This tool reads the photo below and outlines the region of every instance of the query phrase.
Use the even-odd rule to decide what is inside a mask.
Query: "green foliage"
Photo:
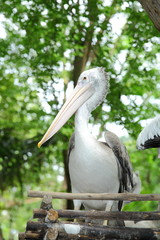
[[[62,170],[69,137],[73,131],[73,118],[63,127],[61,131],[42,148],[37,150],[37,144],[63,103],[66,97],[64,92],[67,88],[67,83],[75,81],[73,73],[75,69],[89,68],[96,66],[104,67],[110,76],[110,91],[104,103],[94,111],[91,122],[98,123],[104,127],[107,122],[114,122],[126,128],[133,139],[126,142],[135,169],[140,171],[140,175],[142,179],[142,193],[159,192],[158,170],[159,166],[155,151],[149,150],[140,152],[135,149],[135,140],[141,130],[141,120],[150,118],[160,112],[160,107],[156,104],[155,99],[159,98],[160,83],[159,70],[159,33],[136,1],[122,0],[109,2],[99,0],[77,1],[55,0],[56,1],[1,0],[0,5],[1,12],[5,17],[3,24],[6,32],[6,38],[0,38],[0,129],[0,186],[3,196],[8,202],[14,201],[12,210],[5,200],[0,207],[2,211],[7,211],[7,216],[3,217],[3,230],[6,237],[8,229],[18,229],[23,230],[25,224],[21,225],[21,221],[26,221],[31,215],[33,205],[25,207],[23,197],[26,198],[26,191],[31,188],[42,190],[64,191],[63,183],[57,181],[59,175],[63,175]],[[135,206],[139,209],[146,210],[155,208],[147,204],[143,208]],[[118,16],[116,31],[112,22]],[[17,211],[25,213],[23,217]],[[124,24],[120,27],[121,19]]]

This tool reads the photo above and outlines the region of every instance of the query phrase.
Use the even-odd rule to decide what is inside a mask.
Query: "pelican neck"
[[[82,131],[87,133],[88,132],[89,132],[88,128],[88,124],[90,115],[89,109],[88,111],[86,104],[83,104],[77,111],[75,117],[75,132],[82,132]]]

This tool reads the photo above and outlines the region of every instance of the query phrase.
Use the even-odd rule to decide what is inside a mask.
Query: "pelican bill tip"
[[[39,141],[37,145],[38,147],[39,148],[40,148],[42,144],[41,140],[40,143]]]

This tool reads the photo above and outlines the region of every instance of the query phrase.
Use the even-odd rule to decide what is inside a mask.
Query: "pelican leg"
[[[99,219],[85,218],[85,223],[91,224],[92,226],[92,224],[101,225],[103,224],[103,220]],[[95,210],[88,207],[84,205],[85,209],[86,210],[91,212],[95,212]]]
[[[107,212],[111,211],[113,203],[113,201],[107,201],[106,208],[105,206],[105,211],[109,211]],[[109,220],[104,220],[103,225],[107,226],[108,224],[109,226]]]
[[[118,220],[108,220],[107,225],[110,226],[125,226],[124,221],[122,220],[116,219]],[[110,211],[119,211],[118,206],[118,202],[120,201],[114,201],[110,209]]]
[[[74,210],[76,211],[80,210],[81,204],[81,200],[73,200],[74,204]],[[74,222],[79,222],[78,219],[74,219]]]

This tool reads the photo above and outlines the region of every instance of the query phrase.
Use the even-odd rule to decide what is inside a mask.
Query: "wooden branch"
[[[55,227],[55,229],[51,228],[49,228],[46,233],[43,239],[44,240],[56,240],[58,236],[58,231]]]
[[[47,230],[48,227],[47,227],[46,223],[41,222],[37,222],[29,221],[27,222],[26,231],[32,231],[43,230],[43,229]]]
[[[56,210],[52,209],[48,210],[50,211],[46,211],[45,220],[45,222],[48,222],[53,223],[57,221],[58,219],[58,212]]]
[[[37,191],[29,191],[28,193],[28,197],[42,198],[45,196],[43,195],[48,195],[52,196],[53,199],[71,199],[92,200],[115,200],[134,201],[160,201],[160,194],[142,194],[124,193],[73,193],[55,192]]]
[[[61,233],[68,234],[72,234],[76,236],[82,235],[83,236],[88,236],[89,238],[96,237],[96,239],[128,239],[133,240],[137,239],[146,240],[154,240],[159,239],[160,235],[160,233],[159,229],[139,228],[116,227],[100,226],[96,225],[92,225],[92,226],[88,224],[70,223],[58,222],[60,223],[56,223],[52,224],[52,229],[60,234]],[[35,230],[41,230],[44,226],[42,223],[30,222],[30,227]],[[27,224],[28,231],[32,229],[29,229],[29,225]],[[49,226],[50,226],[51,229],[51,223]]]
[[[18,240],[25,240],[25,233],[19,233],[18,236]]]
[[[42,235],[39,233],[31,232],[29,231],[25,233],[19,233],[19,240],[32,239],[42,239]]]
[[[94,211],[96,210],[90,211],[84,211],[66,210],[53,210],[53,218],[55,215],[55,211],[56,213],[56,217],[53,219],[57,220],[58,216],[59,218],[78,219],[84,219],[88,218],[95,219],[103,219],[112,220],[116,219],[127,220],[139,221],[144,220],[160,220],[160,213],[159,211],[153,212],[123,212],[115,211],[117,212],[110,211],[112,212],[102,211]],[[45,218],[48,213],[49,212],[39,209],[35,209],[33,212],[33,218]]]
[[[73,224],[60,224],[56,227],[58,227],[58,231],[59,233],[63,232],[69,234],[74,234],[78,235],[78,234],[90,237],[95,237],[98,239],[128,239],[132,240],[136,239],[147,240],[156,239],[156,238],[158,235],[155,234],[159,234],[159,230],[144,229],[126,228],[118,228],[103,226],[93,226],[87,225],[89,226],[83,225],[76,225],[75,229],[73,228],[72,230]]]
[[[101,239],[99,235],[99,237],[94,237],[78,235],[69,234],[63,233],[59,233],[57,239],[57,240],[72,240],[70,239],[75,240],[95,240],[102,239],[102,236]],[[43,238],[43,236],[41,236],[38,232],[36,236],[35,233],[31,233],[25,232],[27,233],[19,233],[19,240],[40,240],[44,239],[45,240],[46,237],[48,237],[47,232],[46,234]],[[53,240],[56,239],[52,233],[51,234],[49,234],[49,240]],[[53,231],[49,229],[48,229],[49,233]]]
[[[100,240],[104,239],[100,236],[99,235],[97,239],[97,237],[93,237],[81,235],[76,235],[63,233],[59,233],[58,238],[57,240],[95,240],[102,239]]]
[[[159,32],[160,30],[160,1],[158,0],[139,0],[139,1],[144,9],[147,13],[149,16],[149,17],[153,23],[155,27],[156,27]]]

